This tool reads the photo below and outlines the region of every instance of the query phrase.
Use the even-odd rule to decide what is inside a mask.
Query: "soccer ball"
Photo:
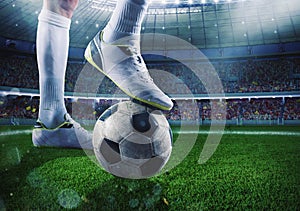
[[[172,149],[172,133],[169,125],[165,117],[161,111],[151,109],[148,107],[129,101],[125,101],[114,105],[106,110],[98,119],[94,128],[93,135],[93,141],[94,151],[97,159],[104,169],[114,175],[120,177],[134,179],[138,179],[147,178],[156,175],[166,164],[170,156]]]

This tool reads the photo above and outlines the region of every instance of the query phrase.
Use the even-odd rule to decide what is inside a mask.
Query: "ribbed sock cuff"
[[[40,13],[38,19],[39,21],[46,22],[53,25],[69,30],[70,28],[71,23],[71,19],[68,18],[56,13],[51,11],[44,8],[43,8]]]
[[[119,15],[118,17],[115,17],[115,21],[111,23],[112,27],[116,31],[133,34],[140,33],[141,25],[144,16],[146,12],[146,9],[144,5],[142,6],[129,1],[127,2],[126,2],[123,9]],[[113,23],[115,23],[115,26],[113,26]]]
[[[110,43],[120,39],[124,37],[138,35],[140,34],[142,22],[148,8],[149,2],[145,1],[138,2],[140,1],[124,0],[126,1],[118,1],[115,9],[110,20],[105,28],[103,37],[104,41]]]

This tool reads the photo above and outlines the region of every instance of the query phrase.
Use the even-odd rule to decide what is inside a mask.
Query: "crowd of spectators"
[[[278,98],[258,99],[252,98],[250,99],[233,99],[224,101],[220,100],[211,100],[191,101],[193,100],[177,101],[174,107],[171,111],[167,113],[167,118],[171,120],[209,120],[213,119],[218,120],[225,120],[223,119],[232,120],[276,120],[280,119],[289,120],[300,120],[300,98],[286,98],[284,102],[282,98]],[[179,108],[177,105],[179,104],[183,106]]]
[[[212,61],[212,63],[189,63],[187,66],[177,62],[170,63],[162,62],[158,63],[150,62],[147,64],[154,81],[166,92],[172,96],[172,94],[204,94],[208,92],[217,93],[221,91],[219,86],[212,86],[208,83],[215,83],[215,78],[220,78],[225,93],[271,92],[294,91],[300,91],[300,58],[278,58],[276,59],[256,59],[228,61]],[[233,120],[237,119],[254,120],[275,120],[281,118],[288,120],[300,119],[300,98],[290,98],[258,99],[252,98],[250,99],[238,99],[222,101],[218,100],[203,100],[199,101],[185,100],[177,100],[173,109],[169,112],[164,113],[169,120],[191,120],[224,119]],[[109,95],[122,93],[111,81],[89,65],[81,62],[68,62],[66,74],[65,92],[79,92],[97,94],[105,94]],[[37,65],[35,58],[27,56],[19,57],[14,57],[0,58],[0,86],[4,86],[20,88],[38,89],[39,85],[38,81],[39,77]],[[39,101],[38,97],[6,96],[0,96],[0,118],[37,118]],[[97,119],[103,111],[116,102],[109,100],[81,100],[67,99],[66,104],[70,113],[76,118],[81,119]],[[201,78],[196,77],[197,73],[201,73]],[[160,73],[164,73],[162,78]]]
[[[37,119],[38,114],[39,98],[26,97],[22,96],[0,96],[0,118],[24,118]]]
[[[213,64],[204,63],[190,64],[191,67],[198,66],[192,71],[199,72],[201,76],[200,80],[205,79],[209,81],[215,77],[218,77],[222,81],[224,93],[266,92],[295,91],[300,89],[300,79],[299,74],[300,64],[299,59],[276,59],[274,60],[248,60],[211,62]],[[172,73],[188,85],[192,93],[205,93],[207,86],[204,82],[199,80],[191,71],[181,64],[163,64],[165,65],[157,64],[150,64],[149,67],[155,69],[162,69]],[[215,93],[219,90],[211,90]]]
[[[287,120],[300,120],[300,98],[285,98],[285,101],[281,98],[257,99],[232,99],[224,101],[220,100],[178,100],[174,101],[174,106],[172,110],[165,113],[166,118],[170,120],[195,120],[202,121],[214,119],[219,120],[227,119],[228,120],[274,120],[282,119]],[[38,114],[39,97],[11,96],[2,96],[0,99],[0,118],[23,118],[36,119]],[[119,101],[113,100],[100,100],[66,99],[65,102],[66,103],[68,112],[76,119],[95,120],[108,108]]]
[[[168,88],[169,94],[186,94],[188,91],[194,94],[213,93],[220,93],[222,88],[225,93],[265,92],[300,91],[300,58],[286,58],[284,59],[247,60],[225,61],[214,61],[211,63],[188,63],[189,69],[187,66],[177,62],[162,63],[158,64],[153,62],[149,62],[148,66],[150,73],[154,73],[154,82]],[[103,76],[90,66],[86,64],[78,62],[69,62],[67,67],[66,76],[65,91],[69,92],[78,91],[86,93],[113,94],[118,92],[117,88],[110,80]],[[9,57],[7,58],[0,58],[0,86],[8,86],[12,87],[38,89],[38,72],[36,60],[32,57]],[[156,70],[162,70],[172,74],[159,75],[155,76]],[[215,86],[215,79],[220,79],[223,87]],[[200,79],[195,75],[199,73]],[[98,83],[101,79],[101,84]],[[182,89],[183,86],[187,88]]]
[[[39,80],[36,61],[33,57],[11,57],[7,58],[0,58],[0,86],[6,86],[24,88],[32,88],[37,89],[38,87],[38,80]]]

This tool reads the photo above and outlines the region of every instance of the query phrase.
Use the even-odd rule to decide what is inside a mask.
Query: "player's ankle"
[[[64,115],[59,114],[61,115],[45,116],[40,116],[38,117],[38,121],[43,124],[43,126],[47,128],[48,129],[54,129],[59,127],[65,122],[65,118]]]

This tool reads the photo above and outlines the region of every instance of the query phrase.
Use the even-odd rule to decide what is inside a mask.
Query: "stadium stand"
[[[296,58],[273,58],[271,59],[264,59],[252,60],[254,59],[227,61],[221,60],[212,62],[215,69],[223,84],[225,93],[263,93],[299,91],[300,87],[299,77],[300,71],[300,61]],[[177,101],[183,105],[181,111],[176,104],[171,111],[166,113],[167,118],[172,121],[185,120],[197,120],[202,122],[213,119],[223,119],[240,122],[244,120],[300,120],[300,98],[270,98],[266,99],[262,98],[256,99],[251,97],[248,99],[227,99],[225,103],[226,119],[222,113],[215,112],[212,117],[211,111],[211,107],[214,103],[218,104],[220,100],[196,100],[196,102],[191,100]],[[32,56],[15,56],[0,58],[0,86],[4,87],[25,88],[34,90],[38,90],[38,73],[36,61]],[[0,103],[1,110],[0,115],[1,118],[10,118],[12,122],[16,118],[21,118],[36,119],[38,112],[39,98],[27,96],[12,96],[1,96]],[[104,110],[114,103],[112,100],[75,99],[66,99],[68,110],[76,119],[96,120]],[[151,71],[156,69],[168,71],[181,80],[187,85],[193,94],[202,94],[206,93],[205,87],[201,83],[188,68],[179,63],[168,63],[166,62],[158,64],[149,62],[148,67]],[[73,92],[79,75],[84,66],[84,63],[74,62],[69,62],[67,67],[65,92]],[[99,87],[98,93],[105,94],[114,94],[117,88],[111,81],[105,78]],[[173,87],[174,93],[181,93],[176,84],[170,83],[165,86]],[[88,92],[89,83],[80,85],[81,92]],[[86,80],[91,82],[95,79],[91,73]],[[202,63],[203,68],[206,68],[205,63]],[[168,79],[163,82],[168,83]],[[75,112],[72,107],[77,109]]]
[[[222,82],[223,82],[224,92],[228,93],[270,92],[295,91],[300,91],[300,80],[298,76],[300,69],[300,62],[294,58],[276,58],[278,59],[250,60],[222,61],[212,63]],[[9,58],[0,58],[0,85],[5,86],[25,88],[38,89],[38,73],[36,61],[31,57],[9,57]],[[179,63],[171,64],[172,63],[156,64],[151,64],[147,65],[149,69],[156,69],[168,71],[180,79],[186,84],[188,85],[193,94],[200,94],[206,92],[204,87],[187,67]],[[66,75],[66,85],[65,90],[71,92],[73,91],[78,76],[83,68],[84,64],[80,63],[69,62],[68,65]],[[106,80],[99,89],[99,93],[113,94],[115,90],[115,85],[108,80]],[[88,80],[93,80],[94,78],[92,74]],[[175,85],[174,92],[179,93]],[[205,68],[206,64],[199,63]],[[89,86],[88,82],[85,86]],[[174,86],[174,84],[170,84],[170,86]],[[111,90],[107,88],[111,86]]]

